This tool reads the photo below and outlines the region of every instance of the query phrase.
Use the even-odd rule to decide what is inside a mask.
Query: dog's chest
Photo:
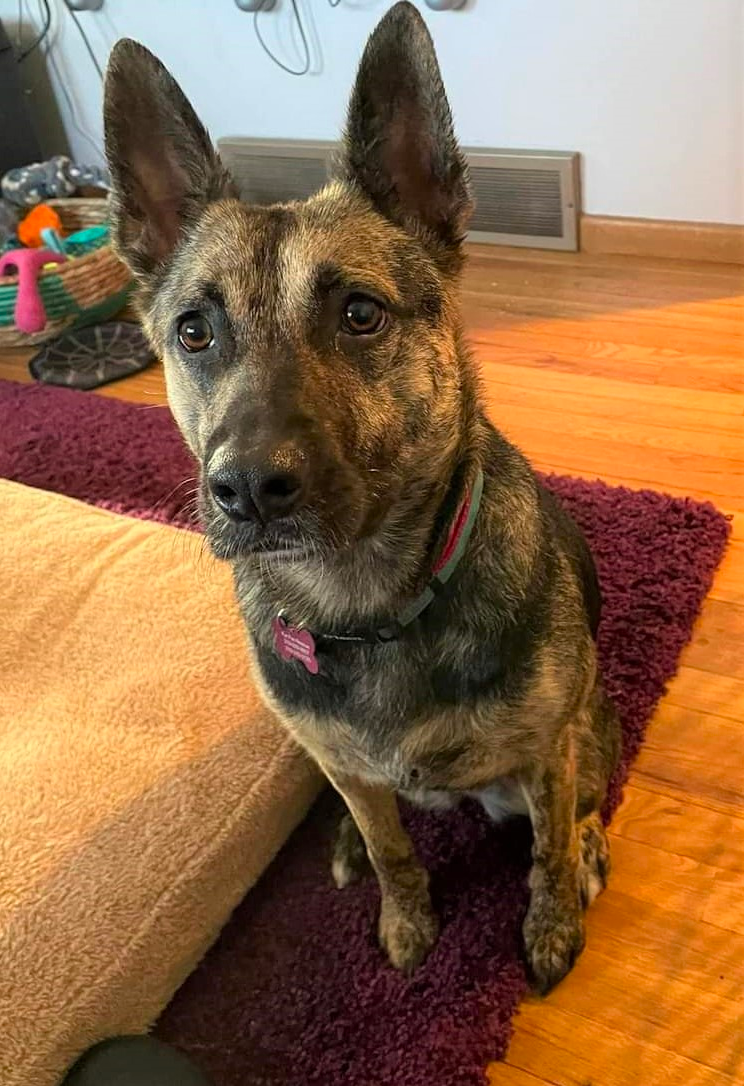
[[[255,654],[265,694],[299,742],[325,767],[423,797],[440,789],[464,791],[512,771],[512,764],[499,755],[497,739],[501,712],[499,699],[483,693],[478,697],[459,697],[455,671],[449,697],[440,697],[432,661],[391,645],[370,649],[318,654],[319,672],[313,675],[297,660],[283,660],[270,643],[254,640]]]
[[[265,690],[285,719],[313,721],[315,729],[331,721],[344,732],[368,737],[370,746],[376,746],[375,739],[390,738],[403,733],[427,701],[426,678],[421,668],[413,665],[406,667],[394,647],[382,646],[374,649],[336,648],[329,650],[319,647],[316,653],[318,672],[313,674],[299,659],[283,659],[272,642],[256,638],[254,642],[255,655]]]

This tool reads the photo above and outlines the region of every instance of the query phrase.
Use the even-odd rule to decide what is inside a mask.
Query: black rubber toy
[[[85,1053],[76,1063],[61,1082],[59,1086],[210,1086],[209,1080],[180,1052],[150,1036],[123,1036],[101,1042]]]
[[[28,365],[34,379],[44,383],[85,390],[89,390],[141,371],[152,364],[155,357],[139,324],[125,321],[111,321],[65,333],[44,344]]]

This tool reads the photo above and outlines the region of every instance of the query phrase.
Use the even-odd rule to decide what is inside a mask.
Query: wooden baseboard
[[[583,251],[599,254],[617,254],[736,264],[743,264],[743,226],[718,224],[582,215],[580,222],[580,247]]]

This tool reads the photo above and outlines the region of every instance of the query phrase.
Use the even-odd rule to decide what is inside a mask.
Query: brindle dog
[[[428,879],[400,823],[396,795],[449,807],[466,795],[478,797],[490,814],[527,813],[534,829],[530,903],[522,932],[536,986],[546,991],[569,971],[583,944],[583,909],[606,883],[609,851],[599,811],[620,747],[617,720],[598,676],[594,638],[600,612],[594,565],[581,534],[537,479],[524,457],[487,420],[457,307],[462,244],[471,206],[467,169],[458,149],[431,39],[413,5],[400,2],[385,16],[366,46],[353,92],[335,180],[308,201],[262,208],[241,202],[193,110],[168,72],[144,47],[125,39],[114,47],[106,80],[105,115],[116,245],[139,281],[139,303],[146,330],[164,362],[171,409],[201,468],[201,507],[214,553],[230,562],[262,689],[284,724],[318,763],[348,804],[333,858],[333,878],[343,887],[371,863],[381,887],[380,940],[394,966],[409,972],[421,962],[436,940],[438,925],[428,894]],[[415,621],[396,627],[395,618],[429,583],[455,516],[483,472],[483,498],[464,554],[450,581]],[[302,660],[278,655],[273,632],[279,614],[316,637],[317,675]],[[394,635],[381,640],[374,632],[393,623]]]

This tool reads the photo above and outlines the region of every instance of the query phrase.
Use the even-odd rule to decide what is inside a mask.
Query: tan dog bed
[[[229,570],[209,558],[198,535],[119,516],[55,495],[0,480],[2,551],[0,578],[0,979],[0,1082],[5,1086],[56,1086],[66,1067],[90,1044],[108,1035],[145,1030],[211,943],[231,911],[305,813],[320,786],[316,772],[260,704],[249,679],[244,635],[234,602]]]

